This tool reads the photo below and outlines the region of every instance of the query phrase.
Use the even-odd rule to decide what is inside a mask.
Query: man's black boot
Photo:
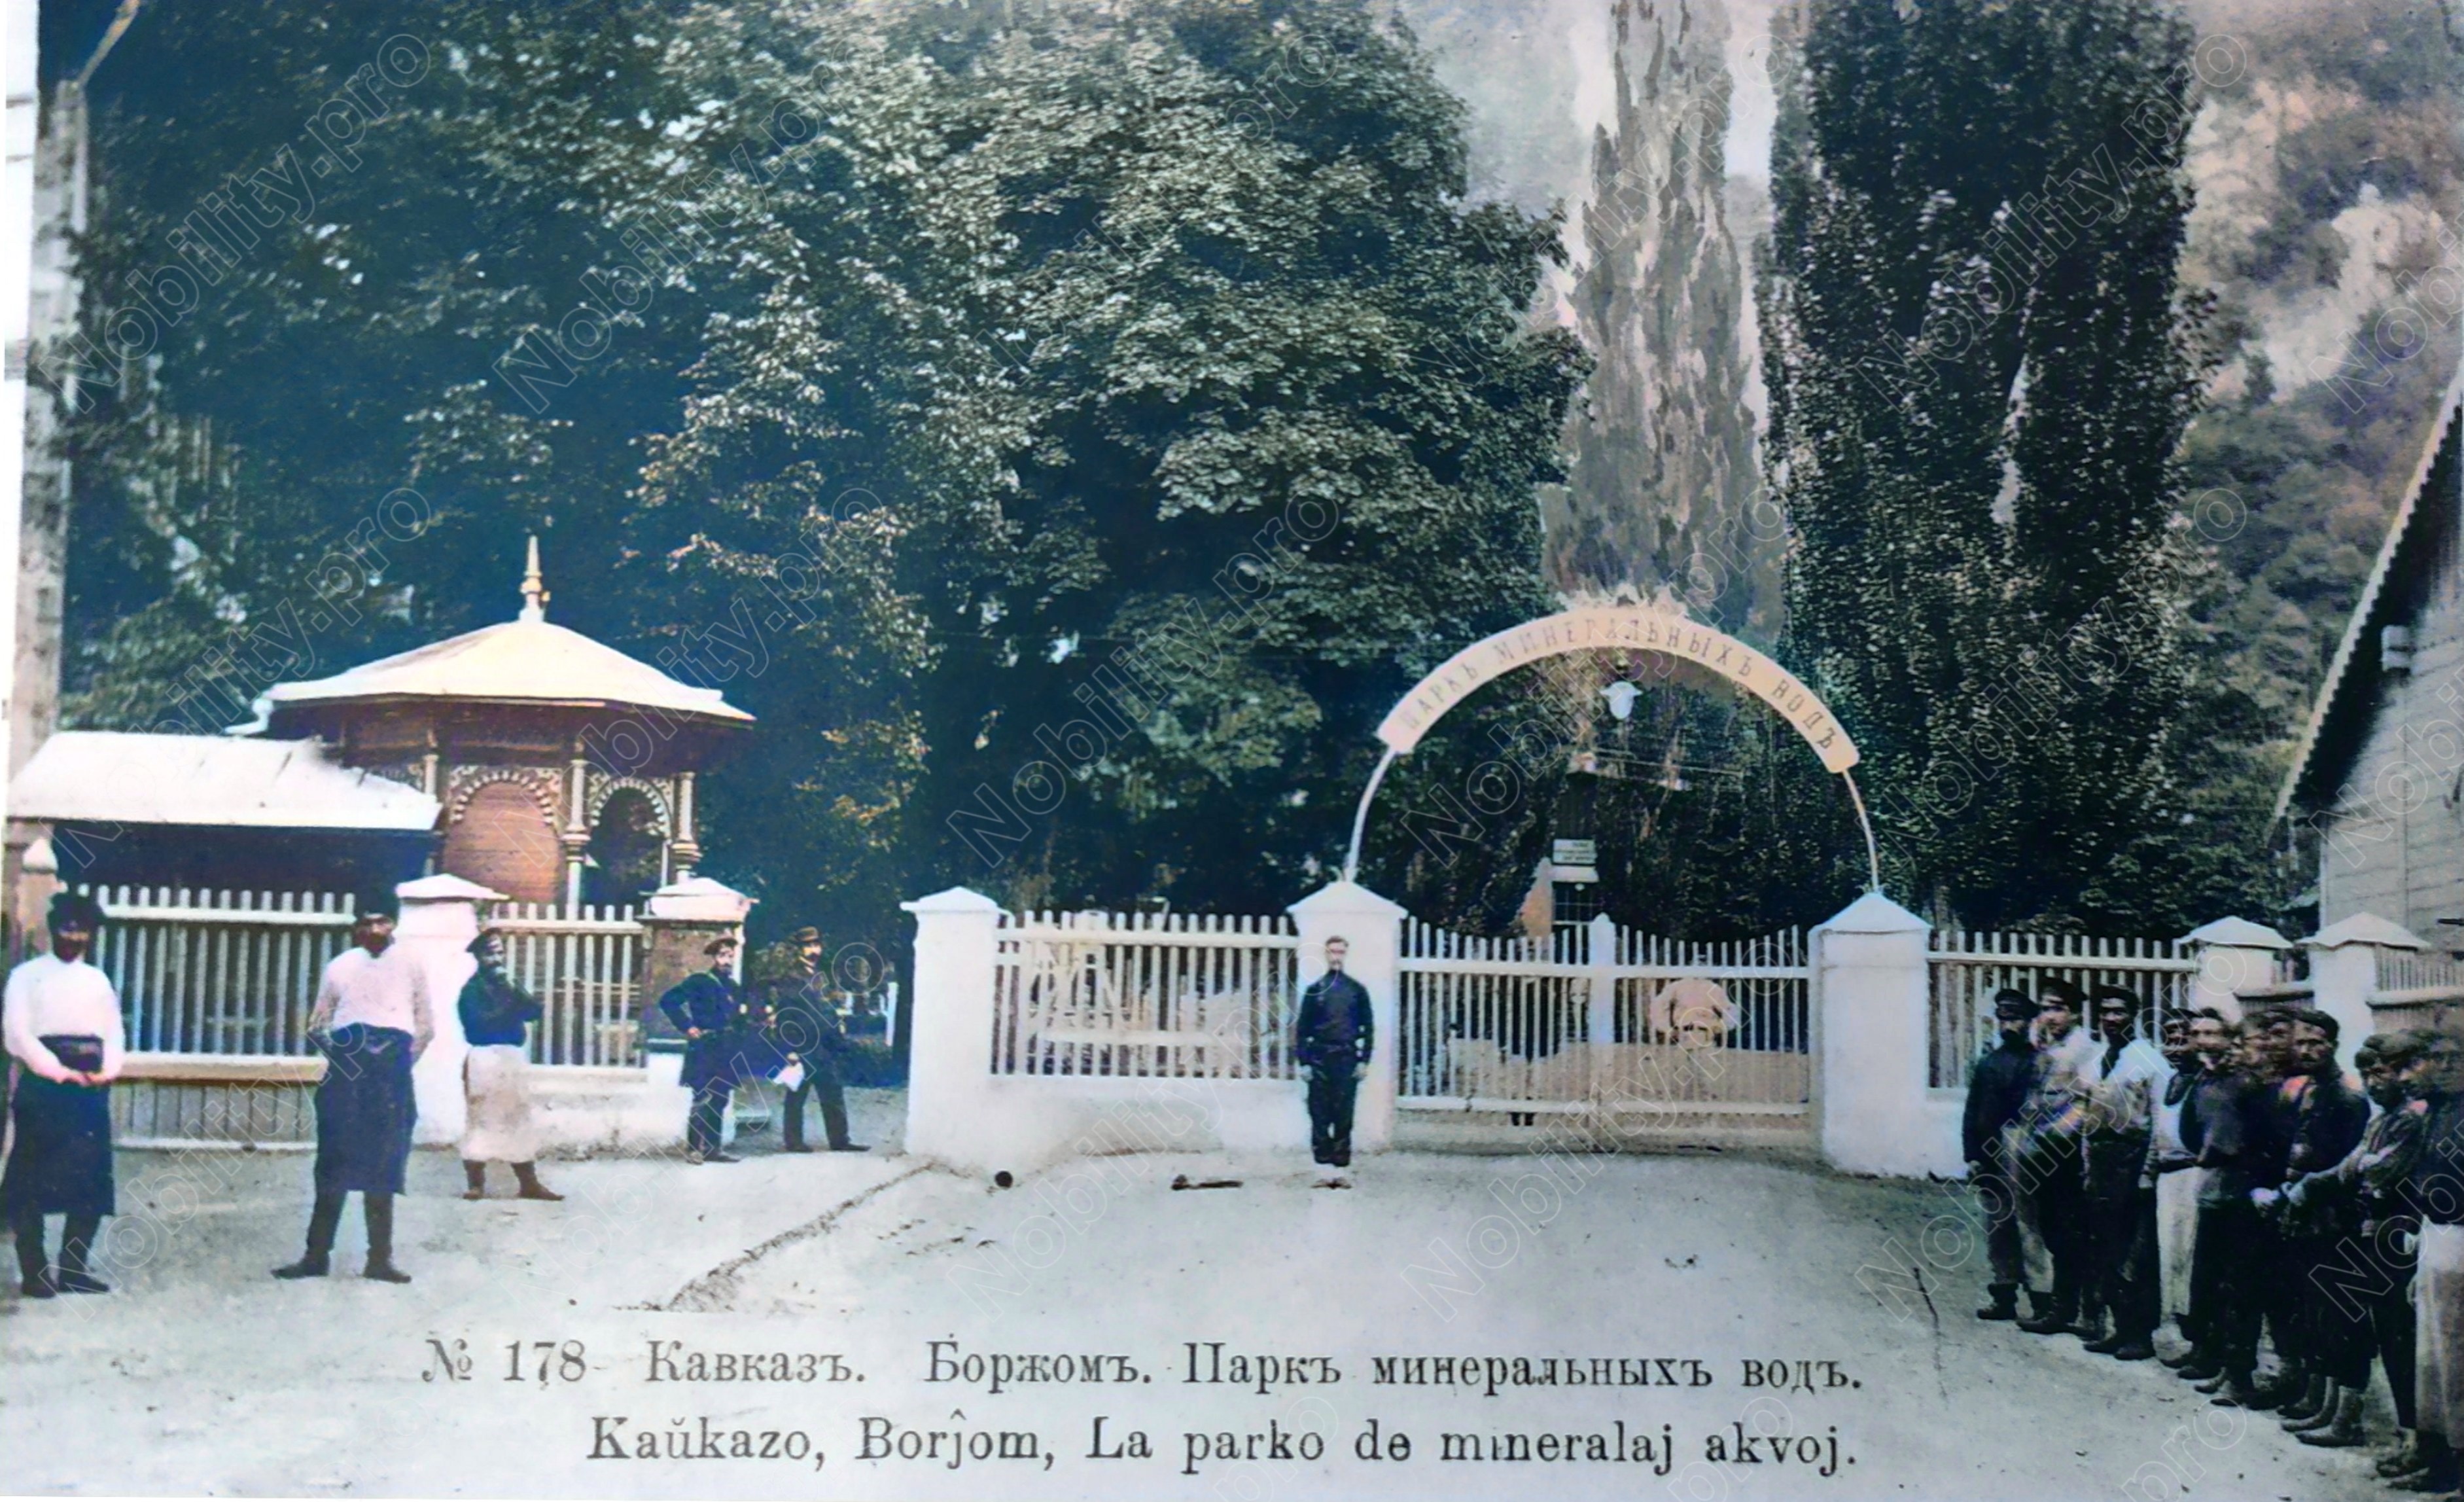
[[[328,1275],[332,1249],[339,1228],[343,1201],[343,1194],[319,1191],[316,1198],[308,1229],[305,1252],[298,1262],[272,1270],[275,1277],[287,1280]]]
[[[21,1277],[21,1291],[27,1298],[45,1299],[55,1296],[56,1290],[49,1267],[44,1246],[44,1220],[39,1214],[16,1216],[11,1222]]]
[[[1989,1304],[1975,1312],[1980,1320],[2000,1321],[2015,1321],[2018,1317],[2016,1308],[2017,1286],[2013,1284],[1991,1284],[1988,1289]]]
[[[93,1242],[99,1229],[99,1217],[73,1216],[67,1220],[55,1285],[62,1292],[90,1294],[109,1293],[110,1285],[91,1274],[89,1264]]]
[[[2292,1432],[2301,1432],[2312,1427],[2323,1426],[2332,1417],[2336,1387],[2326,1377],[2314,1375],[2309,1380],[2300,1395],[2285,1403],[2278,1415],[2282,1426]]]
[[[392,1263],[393,1195],[370,1193],[363,1195],[368,1239],[368,1254],[363,1276],[398,1285],[411,1282],[410,1275],[396,1268]]]
[[[2075,1306],[2067,1309],[2059,1299],[2038,1301],[2038,1313],[2034,1318],[2019,1320],[2019,1328],[2032,1334],[2052,1335],[2062,1333],[2070,1327],[2076,1315]]]

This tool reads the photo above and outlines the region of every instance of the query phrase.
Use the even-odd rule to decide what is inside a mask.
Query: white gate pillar
[[[2204,925],[2184,937],[2198,947],[2201,967],[2190,987],[2189,1007],[2215,1007],[2228,1021],[2239,1021],[2242,1013],[2238,994],[2274,983],[2277,956],[2293,949],[2293,944],[2275,929],[2237,917],[2226,917]]]
[[[1299,980],[1304,989],[1325,973],[1323,947],[1329,938],[1347,939],[1346,971],[1367,990],[1373,1006],[1373,1053],[1356,1096],[1353,1142],[1358,1151],[1382,1151],[1392,1145],[1397,1109],[1399,1032],[1399,948],[1403,908],[1355,883],[1337,880],[1289,907],[1299,934]]]
[[[1928,923],[1877,892],[1871,892],[1814,931],[1814,981],[1819,1005],[1820,1137],[1824,1156],[1836,1167],[1847,1172],[1912,1177],[1961,1172],[1957,1109],[1933,1102],[1928,1088]]]
[[[966,1167],[983,1166],[1004,1144],[982,1139],[989,1128],[998,1136],[996,1115],[990,1108],[997,932],[1001,907],[991,898],[968,889],[956,887],[900,906],[916,921],[911,1019],[906,1152]]]
[[[426,977],[434,1035],[412,1070],[417,1115],[414,1141],[429,1144],[458,1142],[467,1123],[467,1101],[462,1068],[470,1049],[458,1014],[459,993],[477,966],[467,948],[479,933],[478,903],[503,900],[503,895],[454,875],[441,874],[397,885],[395,893],[401,906],[394,942],[418,958]]]
[[[2311,1005],[2336,1018],[2339,1026],[2338,1060],[2350,1071],[2356,1050],[2374,1027],[2370,999],[2378,990],[2379,959],[2383,952],[2425,952],[2430,945],[2394,921],[2365,913],[2346,917],[2301,942],[2310,952]]]

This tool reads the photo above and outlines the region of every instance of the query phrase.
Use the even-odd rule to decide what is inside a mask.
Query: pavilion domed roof
[[[545,590],[540,586],[536,538],[523,588],[525,604],[518,618],[408,651],[324,678],[278,684],[269,690],[258,707],[261,718],[287,709],[380,700],[509,702],[583,707],[645,707],[718,721],[750,723],[755,717],[726,702],[720,690],[687,685],[649,665],[544,618]]]

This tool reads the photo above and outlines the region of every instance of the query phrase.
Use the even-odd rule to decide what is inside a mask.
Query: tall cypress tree
[[[2201,391],[2200,302],[2177,282],[2190,192],[2181,159],[2192,110],[2189,27],[2148,0],[2015,7],[1988,0],[1815,0],[1781,33],[1783,109],[1774,152],[1774,232],[1765,307],[1773,416],[1768,461],[1800,542],[1791,567],[1792,652],[1861,739],[1894,884],[1976,923],[2095,914],[2082,899],[2102,869],[2168,815],[2167,732],[2187,700],[2179,615],[2189,571],[2174,522],[2183,490],[2176,449]]]
[[[1767,644],[1778,626],[1780,539],[1771,528],[1758,534],[1746,514],[1759,491],[1741,338],[1745,278],[1723,202],[1731,82],[1723,57],[1727,23],[1719,0],[1614,0],[1614,117],[1595,132],[1592,202],[1583,212],[1584,263],[1572,297],[1578,331],[1597,361],[1584,399],[1567,424],[1568,485],[1549,519],[1549,571],[1560,588],[1676,595],[1699,615]]]

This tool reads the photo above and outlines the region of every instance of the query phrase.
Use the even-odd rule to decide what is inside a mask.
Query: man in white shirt
[[[2078,987],[2058,977],[2046,977],[2038,984],[2036,1076],[2019,1118],[2011,1128],[2023,1229],[2035,1238],[2051,1275],[2046,1289],[2036,1287],[2038,1258],[2030,1258],[2030,1297],[2035,1313],[2019,1326],[2033,1334],[2051,1335],[2071,1330],[2079,1313],[2085,1279],[2084,1073],[2101,1046],[2079,1023],[2084,999]]]
[[[125,1038],[119,1001],[108,978],[85,960],[103,918],[99,906],[82,895],[63,893],[54,897],[48,917],[53,950],[14,967],[0,997],[0,1026],[16,1076],[11,1104],[14,1139],[0,1184],[0,1207],[13,1233],[25,1296],[49,1299],[57,1292],[100,1293],[110,1291],[88,1268],[101,1217],[116,1213],[108,1085],[121,1071]],[[48,1266],[44,1243],[46,1215],[61,1213],[66,1219],[57,1268]]]
[[[394,918],[387,913],[363,914],[354,927],[354,945],[326,966],[308,1027],[328,1063],[317,1092],[318,1145],[315,1172],[316,1196],[302,1260],[275,1270],[277,1279],[326,1276],[346,1194],[355,1190],[363,1194],[368,1242],[365,1277],[394,1284],[411,1280],[392,1263],[393,1197],[402,1192],[416,1112],[410,1067],[433,1038],[427,975],[413,955],[393,945]]]
[[[2112,1330],[2089,1340],[2087,1349],[2124,1360],[2144,1360],[2153,1357],[2152,1335],[2161,1315],[2153,1184],[2143,1184],[2156,1108],[2173,1071],[2156,1045],[2138,1035],[2137,1019],[2145,1005],[2125,988],[2105,984],[2093,993],[2097,1031],[2103,1044],[2081,1071],[2087,1108],[2084,1136],[2088,1269],[2081,1325],[2093,1327],[2101,1312],[2111,1314]]]

